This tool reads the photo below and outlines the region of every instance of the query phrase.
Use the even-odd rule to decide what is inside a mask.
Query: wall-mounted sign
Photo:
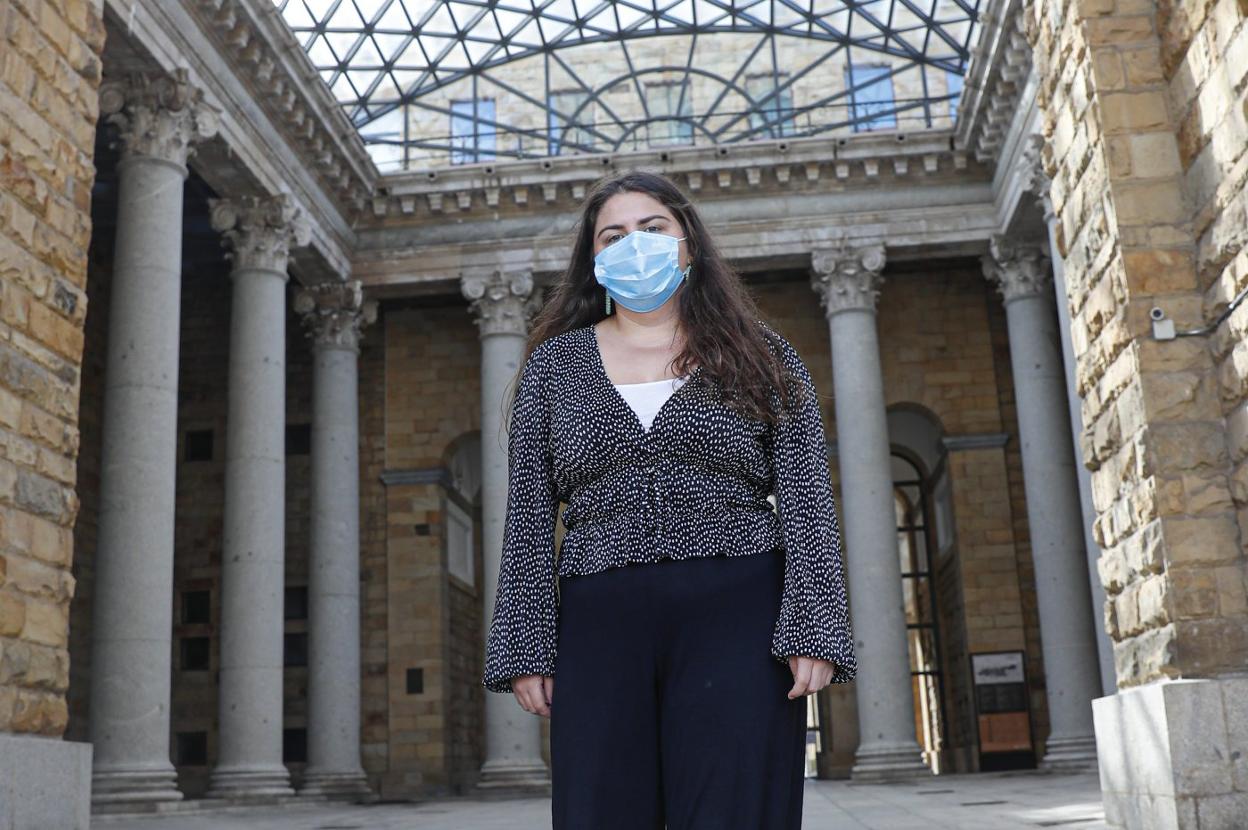
[[[984,771],[1034,767],[1034,759],[1024,653],[1020,651],[971,654],[971,662],[979,741],[980,769]]]
[[[972,654],[972,663],[975,685],[1010,683],[1024,683],[1024,656],[1022,652],[999,652],[999,653]]]

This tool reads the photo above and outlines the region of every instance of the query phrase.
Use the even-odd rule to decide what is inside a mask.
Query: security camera
[[[1174,320],[1167,318],[1165,312],[1159,307],[1152,307],[1149,312],[1152,320],[1152,328],[1154,340],[1172,340],[1176,337]]]

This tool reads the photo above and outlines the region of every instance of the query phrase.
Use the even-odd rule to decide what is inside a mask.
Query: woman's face
[[[649,194],[637,192],[623,192],[610,197],[604,204],[595,222],[593,252],[595,256],[607,247],[633,231],[660,233],[680,238],[685,236],[685,231],[672,212],[659,201]],[[688,251],[687,242],[682,240],[679,244],[679,267],[683,270],[688,267]]]

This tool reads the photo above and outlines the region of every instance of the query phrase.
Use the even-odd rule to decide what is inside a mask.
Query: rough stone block
[[[1171,517],[1164,520],[1165,558],[1168,567],[1191,565],[1216,565],[1237,561],[1241,555],[1238,540],[1238,526],[1230,514],[1222,516],[1200,517]]]

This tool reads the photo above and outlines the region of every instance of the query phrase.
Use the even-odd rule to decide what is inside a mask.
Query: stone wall
[[[380,778],[387,768],[388,733],[387,676],[387,547],[386,490],[381,478],[385,468],[386,434],[385,399],[385,316],[381,315],[371,328],[365,329],[360,346],[359,375],[360,414],[360,478],[361,680],[361,748],[362,764],[373,790],[380,791]]]
[[[1151,0],[1062,0],[1032,4],[1028,12],[1029,36],[1035,45],[1053,205],[1058,219],[1058,252],[1064,259],[1083,418],[1082,453],[1092,473],[1096,538],[1103,550],[1099,571],[1108,594],[1104,620],[1113,640],[1120,689],[1167,677],[1207,677],[1238,669],[1248,661],[1248,620],[1241,537],[1248,491],[1244,489],[1246,367],[1243,335],[1248,317],[1241,309],[1208,338],[1151,339],[1149,309],[1159,305],[1181,330],[1203,326],[1248,280],[1241,248],[1246,227],[1244,76],[1248,69],[1248,31],[1243,0],[1157,4]]]
[[[87,249],[92,227],[89,214],[94,168],[92,164],[104,35],[100,2],[84,0],[54,4],[19,0],[0,5],[0,168],[0,731],[61,737],[67,727],[69,605],[76,586],[70,570],[73,557],[72,528],[79,505],[75,487],[79,435],[77,405],[80,386],[86,301]]]
[[[438,478],[431,482],[389,483],[385,490],[385,612],[366,620],[366,637],[385,638],[386,696],[370,705],[385,705],[388,728],[373,746],[378,755],[369,774],[380,773],[384,797],[418,797],[463,792],[474,785],[483,758],[480,734],[484,716],[484,688],[480,686],[482,654],[480,577],[474,592],[448,574],[446,532],[447,464],[460,441],[475,440],[480,427],[480,341],[471,315],[461,301],[452,300],[444,306],[436,303],[387,306],[385,319],[384,460],[388,474],[416,474]],[[421,691],[408,692],[408,671],[420,671]],[[377,553],[365,547],[366,560]],[[479,518],[479,503],[471,511]]]

